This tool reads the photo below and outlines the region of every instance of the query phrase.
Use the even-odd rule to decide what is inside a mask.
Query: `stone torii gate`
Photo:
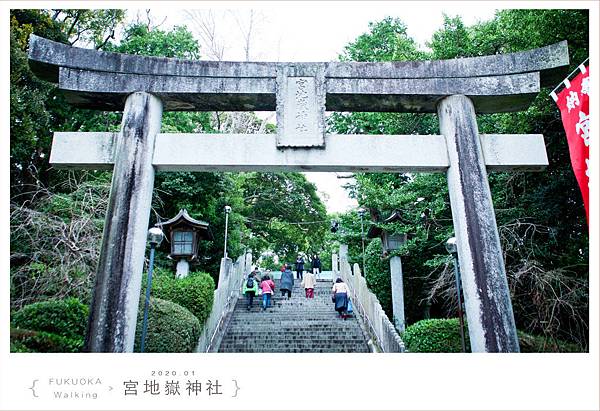
[[[95,352],[127,352],[133,350],[146,240],[155,170],[178,171],[283,171],[446,172],[462,276],[471,345],[473,352],[518,352],[519,348],[503,259],[487,177],[488,170],[541,170],[548,164],[542,135],[479,135],[475,113],[495,113],[525,110],[543,86],[559,82],[569,61],[566,42],[520,53],[438,61],[367,63],[345,62],[315,63],[278,63],[193,61],[119,54],[76,48],[31,35],[28,63],[38,77],[57,83],[70,103],[81,108],[124,111],[120,133],[55,133],[50,160],[54,167],[113,169],[113,177],[85,349]],[[160,134],[161,116],[163,111],[277,111],[277,135]],[[438,112],[441,135],[325,135],[324,111]]]

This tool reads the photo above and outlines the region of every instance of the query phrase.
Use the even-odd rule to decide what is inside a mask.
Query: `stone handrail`
[[[354,264],[354,275],[348,261],[340,254],[339,270],[336,274],[347,284],[350,290],[350,297],[353,305],[353,309],[362,320],[378,349],[383,352],[405,352],[405,347],[403,342],[392,323],[388,318],[381,306],[377,298],[367,287],[366,280],[361,274],[358,264]]]
[[[214,298],[211,312],[205,324],[197,345],[196,352],[210,352],[214,350],[223,334],[228,320],[235,307],[237,301],[241,293],[241,288],[244,277],[249,270],[248,263],[248,259],[241,255],[234,264],[230,258],[221,259],[218,288],[214,291]]]

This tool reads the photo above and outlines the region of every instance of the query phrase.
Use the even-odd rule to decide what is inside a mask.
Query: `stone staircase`
[[[321,353],[344,352],[370,352],[365,335],[357,319],[353,316],[346,319],[338,318],[331,301],[331,281],[319,281],[316,286],[314,299],[306,299],[304,289],[300,287],[300,281],[296,279],[291,299],[280,296],[279,281],[275,281],[277,286],[270,309],[262,311],[262,297],[256,297],[251,311],[247,311],[244,297],[238,300],[219,346],[218,352],[252,352],[271,353],[278,352]]]

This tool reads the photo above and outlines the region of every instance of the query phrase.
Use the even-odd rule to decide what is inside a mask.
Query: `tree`
[[[43,297],[48,291],[18,284],[29,284],[30,277],[38,275],[41,267],[58,267],[45,273],[52,289],[55,278],[69,278],[75,271],[79,277],[93,282],[94,260],[80,258],[78,253],[68,248],[59,257],[41,250],[51,238],[68,243],[69,237],[60,230],[94,219],[87,211],[75,212],[65,215],[57,215],[57,208],[45,205],[60,200],[67,206],[81,196],[81,190],[91,184],[99,184],[108,192],[111,172],[65,172],[50,170],[47,161],[53,131],[118,131],[122,114],[75,109],[66,103],[55,85],[38,80],[28,69],[26,51],[29,35],[35,30],[36,34],[66,43],[76,30],[80,41],[90,35],[97,28],[85,29],[85,22],[95,21],[89,14],[93,12],[60,11],[53,15],[59,19],[52,19],[48,11],[13,10],[11,14],[11,145],[11,205],[14,211],[11,217],[11,251],[15,264],[10,276],[23,296],[22,301]],[[163,220],[171,217],[182,207],[187,207],[194,217],[203,218],[211,223],[216,239],[213,243],[201,243],[200,252],[209,259],[201,259],[201,268],[210,270],[216,278],[222,247],[224,216],[222,210],[225,203],[241,209],[241,193],[236,177],[225,173],[158,173],[156,177],[153,221]],[[199,45],[185,28],[179,27],[166,31],[140,24],[134,24],[124,30],[125,38],[117,44],[109,40],[103,46],[106,50],[138,54],[185,58],[199,58]],[[210,120],[208,113],[168,113],[163,115],[162,132],[194,132],[211,131]],[[231,220],[242,228],[230,232],[229,246],[231,255],[241,254],[240,239],[245,228],[239,214],[233,214]],[[96,243],[98,247],[88,254],[97,256],[101,232],[96,230],[86,230],[86,243]],[[83,196],[88,210],[98,210],[98,202],[107,199],[95,196]],[[74,269],[63,262],[71,260],[88,263],[76,265]],[[163,256],[157,258],[158,263],[171,264]],[[37,228],[45,224],[50,226],[46,232]],[[51,233],[43,241],[34,237]],[[74,31],[69,34],[62,31],[73,26]],[[32,232],[32,236],[25,236],[22,228]],[[20,290],[30,289],[31,293],[22,294]]]
[[[437,31],[433,34],[431,42],[426,45],[431,48],[433,52],[431,57],[434,59],[447,59],[461,57],[468,57],[477,55],[477,48],[473,48],[471,35],[463,23],[459,16],[451,17],[444,14],[443,19],[444,19],[443,28]]]
[[[38,79],[29,69],[26,52],[30,34],[34,34],[60,42],[69,43],[98,40],[97,48],[103,47],[115,28],[124,19],[124,12],[120,10],[85,11],[79,10],[11,10],[11,90],[10,94],[11,114],[11,200],[22,203],[31,199],[31,193],[40,188],[45,188],[58,183],[65,178],[65,173],[51,173],[48,162],[53,131],[73,130],[92,131],[105,131],[109,125],[120,123],[120,116],[114,113],[94,113],[90,116],[90,111],[75,109],[67,104],[62,95],[54,85]]]
[[[247,223],[253,234],[253,249],[263,251],[271,250],[287,261],[295,260],[295,255],[299,252],[310,254],[318,253],[322,247],[325,233],[328,228],[325,207],[317,194],[315,185],[308,181],[304,175],[299,173],[256,173],[248,173],[242,177],[242,186],[244,202],[246,209],[244,213]]]
[[[52,12],[52,19],[60,24],[61,30],[67,38],[70,45],[74,45],[78,43],[85,45],[90,44],[96,49],[103,49],[111,39],[115,39],[116,31],[118,27],[125,19],[125,10],[119,9],[100,9],[96,10],[74,9],[54,9]]]

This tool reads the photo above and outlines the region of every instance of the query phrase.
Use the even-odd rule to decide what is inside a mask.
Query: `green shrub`
[[[11,338],[11,352],[34,352],[57,353],[74,353],[82,351],[84,343],[83,338],[69,338],[59,335],[43,331],[36,331],[17,328],[11,328],[10,336]]]
[[[457,318],[450,319],[440,319],[422,320],[408,327],[402,336],[404,342],[408,351],[413,352],[461,352],[461,340],[459,328],[459,322]],[[578,345],[558,340],[553,340],[546,337],[530,335],[521,331],[516,331],[519,339],[520,350],[522,353],[545,352],[584,352],[583,348]],[[469,336],[467,327],[465,326],[466,351],[470,352]]]
[[[406,328],[405,332],[401,335],[408,352],[434,352],[441,353],[462,352],[461,345],[461,339],[458,318],[450,319],[429,319],[419,321]],[[468,332],[465,326],[466,351],[470,351],[468,336]]]
[[[215,285],[214,281],[209,274],[201,272],[191,273],[186,277],[182,279],[178,279],[173,277],[172,273],[159,272],[153,280],[151,295],[158,298],[171,301],[189,310],[199,321],[202,326],[211,312],[213,302]],[[142,290],[142,295],[146,291]],[[144,286],[147,281],[144,280]]]
[[[152,297],[150,301],[148,319],[148,327],[145,346],[145,352],[192,352],[196,348],[201,331],[201,326],[197,318],[187,309],[173,302]],[[136,338],[135,351],[139,353],[141,339],[143,315],[143,305],[141,305],[139,310],[138,321],[136,329]]]
[[[383,251],[381,241],[378,237],[370,241],[366,248],[365,255],[367,273],[365,278],[368,287],[376,296],[387,315],[392,318],[393,313],[392,302],[391,277],[388,259],[382,259],[382,253]]]
[[[47,332],[71,339],[83,339],[85,333],[88,317],[88,307],[75,298],[71,298],[63,300],[53,300],[40,302],[28,305],[12,314],[11,319],[12,324],[19,328],[27,330]]]
[[[11,335],[10,348],[10,352],[15,353],[28,353],[33,351],[31,350],[20,341],[17,340],[13,340]]]

